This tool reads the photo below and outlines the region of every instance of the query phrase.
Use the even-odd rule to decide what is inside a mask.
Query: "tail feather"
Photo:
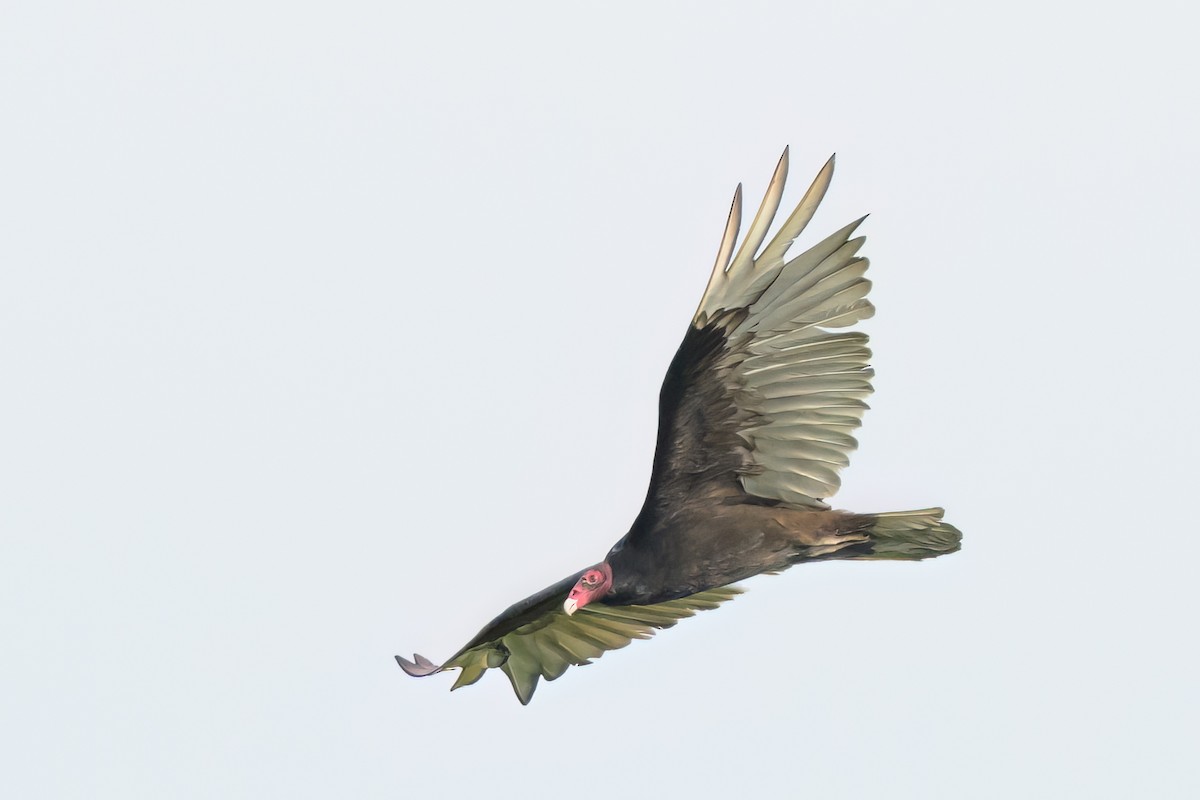
[[[944,510],[939,507],[909,511],[884,513],[871,515],[875,522],[868,530],[870,537],[869,551],[860,555],[849,555],[845,557],[860,560],[920,560],[958,551],[961,546],[961,532],[953,526],[942,521]]]

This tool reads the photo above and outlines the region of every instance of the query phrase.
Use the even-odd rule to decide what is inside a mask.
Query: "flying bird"
[[[857,256],[865,237],[852,237],[865,217],[850,223],[792,259],[786,255],[824,198],[835,166],[831,156],[797,206],[763,247],[782,198],[790,158],[785,148],[758,212],[738,247],[743,191],[738,185],[707,288],[661,386],[657,443],[647,498],[629,530],[600,561],[507,608],[441,666],[421,656],[395,658],[406,674],[421,677],[452,669],[462,670],[451,689],[476,683],[489,668],[504,671],[522,705],[530,701],[541,677],[554,681],[567,670],[726,601],[742,591],[732,584],[762,573],[778,573],[798,563],[829,560],[919,560],[958,551],[962,534],[944,521],[942,508],[871,514],[834,510],[825,502],[840,488],[839,469],[847,466],[874,377],[865,333],[843,330],[872,315],[866,258]]]

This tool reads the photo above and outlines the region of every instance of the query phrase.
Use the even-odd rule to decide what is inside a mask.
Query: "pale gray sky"
[[[115,798],[523,797],[585,792],[640,797],[1181,797],[1195,795],[1197,531],[1192,516],[1197,436],[1194,228],[1200,213],[1200,68],[1186,4],[963,3],[626,4],[622,5],[207,3],[41,3],[5,8],[0,34],[0,632],[0,749],[7,796]],[[549,683],[523,709],[499,673],[450,696],[448,676],[412,681],[395,666],[394,652],[445,659],[502,607],[601,557],[637,513],[650,469],[658,384],[706,282],[734,185],[743,180],[753,208],[785,143],[792,146],[791,203],[832,151],[840,157],[832,191],[802,245],[867,212],[877,390],[836,505],[868,512],[941,504],[966,536],[961,554],[921,564],[823,564],[749,582],[745,597]]]

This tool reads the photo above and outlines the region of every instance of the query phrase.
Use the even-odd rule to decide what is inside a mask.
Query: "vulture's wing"
[[[634,639],[649,639],[655,630],[667,628],[700,610],[711,609],[740,593],[738,587],[728,586],[649,606],[607,606],[600,602],[589,605],[568,616],[562,608],[563,601],[580,576],[580,572],[512,606],[490,623],[469,644],[440,666],[417,654],[412,661],[396,655],[396,660],[407,674],[420,677],[455,668],[462,669],[451,690],[477,682],[487,669],[498,667],[507,675],[521,704],[529,702],[541,677],[551,680],[558,678],[572,665],[586,665],[607,651],[624,647]]]
[[[712,276],[686,336],[667,373],[660,396],[659,434],[650,491],[632,536],[650,535],[658,521],[691,499],[747,494],[800,507],[823,509],[840,484],[838,473],[857,444],[851,433],[858,427],[872,387],[866,334],[838,330],[874,314],[868,299],[867,260],[856,256],[865,238],[850,238],[862,220],[858,219],[789,261],[785,255],[811,218],[831,182],[834,160],[830,158],[796,208],[766,245],[762,246],[780,203],[789,163],[786,149],[752,224],[734,255],[741,218],[741,186],[737,189]]]

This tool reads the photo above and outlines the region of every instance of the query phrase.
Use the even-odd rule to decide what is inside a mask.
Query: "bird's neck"
[[[612,571],[612,586],[600,601],[609,605],[649,605],[682,596],[690,592],[664,594],[664,589],[670,586],[662,581],[665,576],[660,574],[661,570],[655,569],[656,559],[628,548],[614,549],[606,560]]]

